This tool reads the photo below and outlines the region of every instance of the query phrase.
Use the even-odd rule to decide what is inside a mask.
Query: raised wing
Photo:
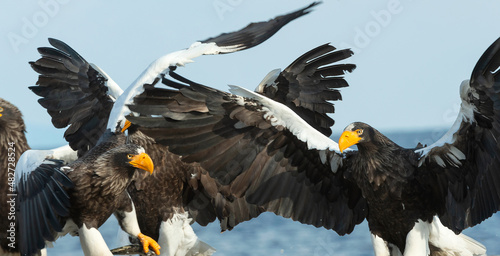
[[[478,61],[472,73],[470,81],[464,81],[460,88],[460,95],[462,100],[460,112],[454,126],[436,143],[416,151],[422,154],[420,162],[421,173],[431,173],[436,183],[435,188],[439,195],[435,200],[441,200],[441,205],[445,206],[440,215],[441,222],[457,233],[468,227],[478,224],[500,209],[500,156],[500,76],[498,70],[500,66],[500,37],[488,48]]]
[[[298,10],[294,12],[279,16],[264,22],[251,23],[244,28],[238,31],[230,33],[226,33],[201,41],[201,43],[214,43],[219,47],[225,48],[226,46],[228,49],[235,48],[237,51],[253,47],[263,42],[269,38],[291,21],[304,15],[310,12],[311,8],[321,3],[322,2],[314,2],[306,7]],[[224,54],[228,52],[220,52]]]
[[[227,33],[192,44],[189,48],[168,54],[154,61],[128,88],[125,93],[101,70],[97,66],[90,64],[73,49],[64,43],[55,39],[48,39],[53,48],[42,47],[38,49],[43,58],[29,64],[40,74],[37,86],[30,87],[34,93],[42,97],[39,102],[51,115],[54,126],[58,128],[69,127],[66,131],[64,136],[72,148],[78,151],[80,157],[96,144],[98,140],[107,128],[111,131],[116,131],[116,127],[123,127],[124,115],[130,113],[126,105],[132,102],[132,98],[142,92],[144,86],[156,83],[171,66],[182,66],[193,61],[192,59],[201,55],[229,53],[251,48],[268,39],[289,22],[310,12],[311,8],[320,3],[316,2],[308,6],[288,14],[279,16],[266,22],[253,23],[238,31]]]
[[[45,247],[45,241],[55,241],[57,233],[62,231],[65,223],[65,217],[69,216],[70,199],[65,190],[73,187],[73,183],[66,175],[63,170],[64,162],[61,160],[45,160],[34,169],[25,169],[26,165],[22,163],[33,157],[38,159],[39,151],[27,151],[22,156],[16,169],[16,188],[18,201],[16,205],[18,209],[18,217],[19,231],[22,235],[20,237],[19,245],[22,255],[32,255]]]
[[[326,136],[330,136],[332,132],[330,128],[335,121],[326,114],[330,113],[334,113],[334,105],[330,101],[342,100],[341,95],[338,89],[349,85],[343,78],[344,74],[355,69],[355,64],[333,64],[354,55],[350,49],[338,50],[332,45],[326,44],[315,48],[304,54],[298,58],[280,73],[273,71],[265,78],[257,88],[256,91],[277,102],[284,104],[296,113],[310,125],[322,133]]]
[[[266,22],[261,22],[252,24],[238,31],[227,33],[199,42],[195,42],[187,49],[178,51],[162,56],[151,64],[124,93],[117,101],[113,108],[110,119],[108,123],[108,128],[113,131],[118,127],[123,127],[125,122],[125,116],[131,112],[126,106],[132,103],[134,97],[144,92],[144,86],[153,85],[160,81],[162,76],[168,72],[172,67],[183,66],[188,63],[193,62],[193,59],[202,55],[211,55],[235,52],[253,47],[266,40],[273,35],[282,27],[292,20],[309,13],[310,9],[319,3],[314,3],[302,9],[270,20]]]
[[[63,42],[55,39],[49,39],[49,43],[55,48],[41,47],[37,49],[42,57],[34,62],[30,62],[32,68],[40,74],[37,85],[29,87],[36,95],[43,97],[37,101],[47,110],[51,117],[53,125],[57,128],[63,128],[68,127],[64,135],[70,146],[81,156],[94,146],[104,132],[113,105],[116,99],[121,95],[122,91],[105,73],[96,66],[89,63],[74,50]]]
[[[366,215],[366,205],[358,188],[344,177],[345,169],[341,167],[342,159],[338,153],[338,145],[309,125],[285,106],[263,96],[241,88],[234,87],[232,89],[249,97],[243,97],[219,91],[190,81],[172,72],[170,74],[176,81],[165,78],[164,83],[178,90],[159,88],[147,88],[144,93],[135,98],[135,103],[129,107],[142,115],[137,117],[132,116],[126,117],[133,123],[139,126],[140,130],[158,142],[169,146],[169,150],[182,156],[184,162],[199,162],[220,184],[228,186],[228,192],[237,198],[246,197],[248,202],[262,207],[279,215],[312,225],[333,229],[340,234],[350,233],[356,224],[360,223]]]

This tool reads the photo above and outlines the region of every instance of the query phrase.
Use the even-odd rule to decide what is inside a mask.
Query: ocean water
[[[265,213],[257,218],[240,224],[231,231],[220,233],[219,223],[212,223],[205,228],[197,224],[192,225],[198,237],[218,250],[214,255],[239,255],[243,256],[250,255],[311,255],[315,256],[336,255],[374,255],[366,221],[357,226],[351,234],[344,236],[340,236],[333,231],[302,224],[270,213]],[[464,233],[485,245],[488,251],[488,255],[500,255],[500,214],[497,213],[479,225],[465,230]],[[438,139],[445,132],[442,130],[427,131],[406,133],[387,133],[388,137],[403,147],[415,147],[419,141],[423,144],[430,144]],[[80,248],[79,239],[68,235],[56,241],[53,248],[47,249],[50,256],[83,255]],[[118,224],[112,216],[100,229],[110,248],[116,247],[118,238]]]

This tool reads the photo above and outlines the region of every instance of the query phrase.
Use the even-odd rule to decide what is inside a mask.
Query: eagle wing
[[[55,241],[57,232],[61,232],[65,223],[65,219],[69,214],[70,200],[66,190],[74,186],[73,182],[67,177],[65,173],[69,167],[65,167],[63,160],[56,160],[46,159],[34,168],[22,168],[28,166],[23,162],[30,161],[30,158],[39,158],[40,151],[33,151],[29,150],[22,155],[16,168],[16,187],[18,202],[16,205],[19,214],[18,219],[20,236],[19,247],[22,254],[33,254],[44,248],[46,241]]]
[[[55,48],[43,47],[37,48],[42,57],[38,60],[30,63],[33,69],[40,74],[37,85],[29,88],[36,94],[42,97],[39,102],[49,113],[56,128],[68,127],[64,136],[72,148],[78,151],[80,157],[94,146],[107,128],[114,132],[118,126],[124,127],[122,121],[129,111],[126,105],[136,95],[142,92],[144,86],[156,83],[171,66],[182,66],[192,61],[192,59],[201,55],[230,53],[254,47],[268,39],[289,22],[310,12],[310,9],[320,3],[316,2],[304,8],[275,18],[265,22],[252,23],[246,27],[240,30],[193,43],[189,48],[171,53],[161,57],[152,63],[135,82],[130,85],[125,92],[103,71],[95,65],[89,63],[79,54],[65,43],[55,39],[49,39],[49,43]]]
[[[73,149],[78,151],[80,157],[95,145],[105,130],[111,110],[115,101],[123,91],[106,73],[96,66],[89,63],[68,45],[61,41],[50,38],[49,42],[54,48],[41,46],[38,50],[42,57],[34,62],[30,62],[32,68],[40,74],[36,86],[29,87],[33,92],[42,98],[37,101],[45,108],[51,117],[53,125],[57,128],[67,128],[63,135]]]
[[[500,209],[500,86],[500,76],[498,70],[500,63],[500,37],[487,49],[478,61],[473,71],[470,79],[463,82],[460,88],[460,94],[462,101],[458,117],[451,129],[437,142],[427,147],[417,150],[421,155],[419,164],[420,172],[432,176],[437,195],[436,199],[442,207],[440,214],[440,218],[444,225],[456,232],[475,225],[489,217]]]
[[[136,97],[134,104],[128,107],[142,116],[127,116],[128,120],[139,126],[139,130],[153,138],[159,143],[169,146],[169,150],[182,156],[184,162],[198,162],[210,175],[227,188],[228,193],[236,198],[245,197],[247,201],[279,215],[305,223],[334,230],[340,234],[350,233],[356,224],[360,223],[366,216],[366,204],[359,189],[345,177],[347,171],[343,167],[337,144],[310,126],[289,108],[262,95],[234,86],[233,91],[245,97],[216,90],[188,80],[171,71],[170,76],[177,81],[166,78],[162,80],[171,88],[147,88],[143,94]]]
[[[331,127],[334,123],[333,119],[326,114],[334,113],[334,104],[330,101],[335,101],[343,99],[338,89],[349,86],[343,76],[347,72],[352,72],[355,68],[355,64],[336,63],[353,55],[352,51],[348,49],[336,50],[335,47],[329,44],[324,44],[309,51],[298,58],[281,72],[274,70],[259,84],[256,91],[277,102],[284,104],[295,112],[310,125],[322,133],[326,136],[331,136]]]
[[[220,34],[220,35],[203,40],[200,42],[206,44],[211,43],[215,43],[218,47],[231,49],[235,47],[238,51],[256,46],[265,41],[291,21],[309,13],[313,7],[321,3],[322,2],[314,2],[309,5],[296,11],[287,14],[281,15],[267,21],[251,23],[238,31],[234,32]],[[220,53],[229,53],[224,51]]]
[[[218,36],[197,42],[193,43],[189,48],[167,54],[152,62],[133,84],[127,88],[127,89],[117,101],[112,110],[111,117],[108,122],[108,128],[112,130],[124,126],[125,118],[130,112],[127,105],[132,103],[134,97],[144,92],[144,88],[148,86],[155,85],[172,67],[182,66],[193,61],[194,58],[203,55],[210,55],[230,53],[239,51],[251,48],[259,44],[268,39],[289,22],[310,12],[310,9],[319,3],[315,3],[294,12],[279,16],[266,22],[253,23],[243,29],[229,33],[224,33]]]
[[[171,53],[161,57],[149,65],[134,83],[114,97],[111,103],[107,98],[104,105],[98,100],[99,94],[81,95],[79,86],[88,87],[88,78],[80,74],[74,74],[74,66],[68,69],[64,63],[76,63],[87,68],[93,68],[78,53],[60,41],[50,40],[56,49],[42,49],[42,60],[46,51],[51,54],[43,62],[48,62],[54,67],[49,70],[45,70],[41,62],[31,64],[43,76],[51,75],[56,78],[70,76],[72,80],[63,84],[59,83],[45,90],[41,88],[32,89],[42,97],[50,97],[50,104],[41,104],[48,108],[55,104],[56,108],[50,112],[54,121],[61,119],[66,122],[56,121],[68,125],[76,121],[73,117],[82,111],[78,106],[88,104],[89,108],[94,109],[96,113],[92,113],[91,118],[98,118],[93,122],[83,122],[68,129],[79,134],[88,135],[95,135],[95,139],[90,142],[81,141],[84,136],[74,136],[75,144],[84,144],[79,148],[82,154],[94,146],[106,129],[113,132],[118,128],[123,126],[124,115],[130,112],[127,105],[133,97],[142,93],[144,89],[158,82],[161,78],[171,67],[182,66],[192,61],[192,59],[201,55],[230,53],[250,48],[259,44],[268,39],[289,22],[310,12],[311,8],[319,3],[314,3],[306,7],[291,13],[279,16],[266,22],[253,23],[238,31],[227,33],[192,44],[189,48]],[[220,218],[222,230],[230,229],[240,222],[256,216],[263,211],[256,205],[248,205],[244,199],[229,200],[219,190],[225,189],[205,172],[201,172],[193,179],[187,178],[190,187],[183,196],[187,207],[197,222],[203,225],[216,219]],[[65,112],[60,110],[66,106],[62,100],[57,95],[60,89],[66,100],[77,106]],[[201,211],[196,202],[205,199],[209,201],[210,211]],[[95,92],[106,92],[104,80],[101,79]],[[139,180],[135,184],[137,190],[149,186]],[[84,103],[77,101],[86,98],[89,102]],[[93,116],[103,114],[103,119]],[[80,127],[88,127],[93,129],[84,129]],[[74,98],[70,98],[74,94],[78,96]],[[83,76],[83,80],[77,80]],[[54,96],[50,90],[54,90]]]

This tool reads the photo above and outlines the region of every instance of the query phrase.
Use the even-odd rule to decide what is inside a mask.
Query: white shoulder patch
[[[441,147],[447,144],[453,144],[456,139],[457,133],[461,126],[465,123],[470,123],[474,122],[474,112],[475,106],[468,102],[468,95],[471,89],[469,85],[469,81],[465,79],[462,83],[460,87],[460,96],[462,101],[458,115],[454,123],[450,129],[438,140],[432,144],[426,147],[419,149],[414,151],[422,156],[419,163],[421,165],[429,153],[433,148]],[[461,160],[465,160],[465,155],[457,147],[451,146],[450,152],[449,156],[450,164],[459,165]],[[435,157],[435,161],[441,166],[445,166],[444,160],[440,157]]]
[[[273,126],[281,126],[285,127],[300,140],[307,143],[308,149],[324,150],[328,149],[340,153],[338,144],[312,127],[294,112],[284,105],[278,102],[272,100],[264,96],[251,91],[242,87],[230,85],[230,91],[239,96],[253,99],[259,102],[263,107],[263,118],[269,120]],[[243,105],[244,101],[237,103]]]
[[[22,177],[28,175],[43,163],[55,163],[46,159],[51,159],[62,160],[65,164],[69,164],[77,159],[77,152],[73,150],[68,146],[63,146],[58,148],[50,150],[28,150],[23,153],[19,159],[16,165],[15,172],[15,182],[17,187]],[[68,171],[68,167],[67,167],[63,170]]]
[[[220,47],[213,43],[207,43],[195,42],[187,49],[176,51],[163,56],[152,62],[141,74],[118,98],[113,106],[108,120],[107,129],[114,131],[117,126],[123,128],[126,115],[130,114],[131,112],[127,106],[128,105],[133,103],[133,98],[143,92],[145,84],[152,84],[155,80],[168,71],[170,66],[183,66],[188,63],[194,62],[193,59],[202,55],[236,52],[244,46],[237,45],[229,47]]]
[[[271,71],[263,78],[263,79],[256,88],[255,91],[259,93],[263,93],[265,87],[271,86],[277,89],[277,87],[275,83],[276,80],[280,74],[281,73],[281,69],[275,69]]]
[[[69,145],[65,145],[51,150],[52,152],[50,156],[47,156],[47,158],[55,159],[64,161],[65,164],[69,164],[76,160],[78,158],[77,153],[77,151],[73,150]]]
[[[123,92],[123,91],[118,85],[106,72],[96,65],[92,63],[89,63],[90,65],[91,66],[104,76],[107,79],[106,84],[107,88],[108,86],[108,94],[113,100],[114,102]]]

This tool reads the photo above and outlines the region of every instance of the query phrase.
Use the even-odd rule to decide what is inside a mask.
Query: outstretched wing
[[[264,22],[251,23],[244,28],[236,32],[226,33],[201,41],[201,43],[215,43],[218,47],[231,49],[232,48],[236,48],[237,50],[241,50],[253,47],[265,41],[273,35],[289,22],[310,12],[311,8],[321,3],[322,2],[314,2],[306,7],[287,14],[278,16],[274,18]],[[228,52],[220,52],[224,54]]]
[[[51,117],[53,125],[57,128],[63,128],[68,127],[64,135],[70,146],[81,156],[94,146],[104,132],[113,105],[116,99],[121,95],[122,91],[105,73],[96,66],[89,63],[74,50],[63,42],[55,39],[49,39],[49,43],[55,48],[41,47],[37,49],[42,57],[34,62],[30,62],[32,68],[40,74],[37,85],[29,87],[36,95],[43,97],[37,101],[47,110]]]
[[[38,158],[40,151],[27,151],[21,156],[20,163],[16,169],[16,187],[18,202],[17,201],[19,231],[21,235],[19,242],[21,253],[29,255],[34,254],[45,247],[45,241],[54,241],[58,232],[61,232],[65,223],[65,219],[69,214],[70,201],[66,189],[73,188],[73,183],[66,175],[63,170],[64,162],[61,160],[45,160],[34,169],[24,168],[28,165],[22,164],[32,158]]]
[[[289,22],[310,12],[311,8],[319,3],[315,2],[309,6],[288,14],[279,16],[266,22],[252,23],[241,30],[230,33],[226,33],[193,44],[187,49],[168,54],[154,61],[126,91],[123,95],[121,89],[97,66],[90,64],[73,49],[61,41],[54,39],[48,39],[53,48],[42,47],[38,49],[43,58],[30,63],[33,69],[40,74],[37,86],[30,87],[34,93],[42,97],[39,102],[51,115],[53,124],[57,128],[69,127],[64,134],[65,138],[73,149],[78,150],[80,156],[94,146],[107,128],[114,132],[118,126],[123,127],[121,122],[129,111],[126,105],[136,95],[142,92],[144,86],[156,83],[171,66],[182,66],[192,61],[192,59],[201,55],[229,53],[251,48],[268,39]]]
[[[158,142],[169,146],[169,150],[182,156],[184,162],[199,162],[220,184],[228,186],[227,191],[236,198],[245,197],[250,204],[255,204],[284,217],[290,218],[304,223],[335,230],[340,234],[350,233],[356,224],[360,223],[366,215],[366,204],[358,188],[346,179],[341,157],[338,153],[338,145],[309,125],[287,107],[266,97],[238,87],[232,89],[248,97],[243,97],[219,91],[190,81],[172,72],[170,74],[176,81],[165,78],[164,83],[178,90],[159,88],[149,88],[135,99],[135,103],[129,107],[142,115],[137,117],[126,117],[133,123],[138,125],[140,130]]]
[[[182,66],[193,61],[194,58],[203,55],[209,55],[230,53],[250,48],[256,46],[269,38],[285,25],[289,22],[310,12],[310,9],[319,3],[316,2],[306,7],[291,13],[279,16],[266,22],[253,23],[246,27],[238,31],[227,33],[199,42],[193,43],[189,48],[171,53],[163,56],[154,61],[124,93],[117,101],[113,108],[110,119],[108,123],[108,128],[113,131],[117,127],[124,127],[125,118],[130,112],[127,105],[132,103],[134,97],[144,92],[144,87],[150,85],[155,85],[161,78],[165,74],[173,67]]]
[[[221,231],[231,230],[237,225],[242,222],[249,220],[258,216],[265,211],[263,208],[252,204],[248,204],[245,198],[234,198],[226,193],[227,188],[219,183],[210,176],[208,172],[204,170],[196,164],[189,164],[191,169],[195,169],[187,183],[189,184],[191,189],[186,189],[183,198],[185,208],[189,211],[190,217],[200,225],[205,226],[217,219],[219,220]],[[177,163],[177,165],[182,164],[188,163]]]
[[[182,66],[201,55],[229,53],[250,48],[259,44],[266,40],[289,22],[308,13],[312,7],[319,3],[314,3],[306,7],[294,12],[274,18],[266,22],[253,23],[241,30],[230,33],[225,33],[215,37],[192,44],[188,49],[183,50],[168,54],[158,59],[150,65],[136,81],[131,85],[114,106],[111,117],[108,123],[108,128],[112,130],[123,125],[125,115],[130,112],[127,105],[132,102],[133,98],[143,92],[145,87],[156,84],[171,67]],[[240,222],[256,217],[263,211],[261,207],[249,204],[242,198],[228,200],[227,195],[223,193],[224,188],[219,184],[207,173],[200,172],[195,176],[186,178],[188,185],[183,196],[183,202],[193,218],[201,225],[205,225],[218,218],[221,224],[221,230],[231,229]],[[139,187],[150,186],[145,181],[134,183],[138,190],[130,192],[139,198],[141,193],[147,193],[152,191],[151,186],[141,191]],[[164,204],[164,209],[158,209],[161,215],[169,215],[168,204]],[[162,187],[152,193],[159,194],[167,194],[169,188]],[[159,177],[168,173],[157,173]],[[178,161],[176,156],[172,162]],[[142,227],[148,223],[142,223]],[[148,208],[147,203],[144,208]],[[138,208],[143,206],[139,204]],[[150,228],[148,230],[155,230]]]
[[[155,170],[152,175],[139,174],[134,178],[134,182],[129,186],[128,191],[134,202],[138,216],[138,221],[142,231],[154,238],[158,238],[161,231],[158,227],[158,221],[168,221],[172,219],[182,205],[189,213],[191,218],[199,224],[204,226],[218,219],[222,231],[230,230],[239,223],[257,216],[264,211],[260,207],[253,205],[248,205],[244,199],[235,199],[227,195],[227,189],[215,180],[197,163],[186,163],[180,160],[179,156],[172,153],[168,150],[168,146],[156,143],[153,139],[136,130],[136,126],[132,125],[128,130],[130,142],[142,145],[151,156],[155,164]]]
[[[462,100],[460,112],[454,126],[436,143],[416,151],[421,153],[420,166],[421,173],[433,173],[436,189],[439,196],[435,198],[444,206],[439,216],[444,225],[457,232],[477,224],[489,217],[500,209],[500,76],[498,70],[500,66],[500,37],[488,48],[478,61],[472,73],[470,81],[464,81],[460,88],[460,95]]]
[[[330,101],[342,100],[341,95],[338,89],[349,86],[343,78],[344,74],[355,69],[355,64],[333,64],[354,55],[352,51],[348,49],[338,50],[332,45],[326,44],[315,48],[304,54],[298,58],[285,69],[281,72],[277,71],[272,71],[257,87],[256,91],[277,102],[284,104],[296,113],[310,125],[322,133],[326,136],[331,136],[331,127],[335,121],[326,114],[330,113],[334,113],[334,105]]]

